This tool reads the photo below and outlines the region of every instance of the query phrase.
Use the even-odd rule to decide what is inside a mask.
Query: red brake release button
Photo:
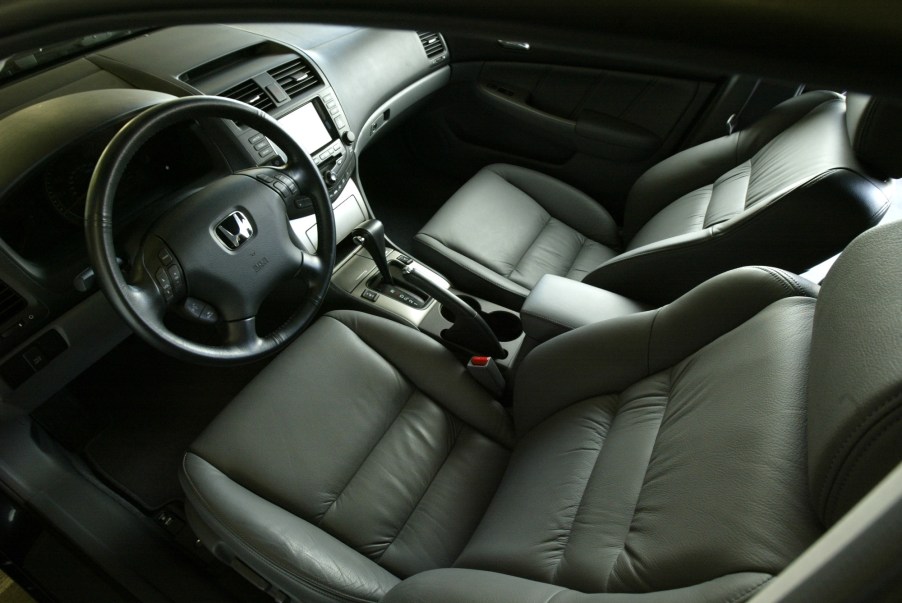
[[[485,356],[473,356],[470,361],[471,364],[475,366],[487,366],[492,358]]]

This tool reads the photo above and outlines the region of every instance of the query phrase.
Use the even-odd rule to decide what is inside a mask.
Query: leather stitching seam
[[[199,490],[185,467],[187,453],[183,458],[182,463],[183,473],[195,494],[206,510],[220,525],[222,529],[242,544],[250,551],[264,564],[286,574],[291,577],[296,579],[307,587],[336,601],[350,601],[362,603],[376,602],[376,600],[357,597],[336,591],[326,584],[315,578],[297,573],[291,569],[282,566],[274,562],[258,551],[254,544],[250,542],[230,529]],[[215,469],[219,471],[213,464],[196,454],[195,456]],[[226,478],[240,486],[224,473],[220,471]],[[237,554],[232,553],[234,557],[240,558]],[[259,496],[252,492],[255,496]]]
[[[548,214],[544,223],[537,233],[533,240],[525,250],[512,269],[505,277],[510,279],[510,275],[519,270],[519,267],[523,260],[529,252],[535,245],[550,223],[553,218],[550,214]]]
[[[405,378],[405,382],[409,384],[413,390],[399,409],[397,413],[378,440],[374,444],[370,449],[348,481],[331,502],[326,510],[314,519],[316,528],[320,526],[325,517],[332,509],[338,500],[351,483],[352,483],[375,450],[391,430],[409,404],[414,395],[420,391],[410,383]],[[391,366],[397,370],[392,364]]]
[[[641,484],[634,503],[629,525],[620,544],[620,550],[614,559],[607,577],[605,581],[606,589],[610,589],[610,583],[614,575],[619,560],[625,549],[626,541],[632,531],[632,526],[636,518],[636,510],[646,483],[648,473],[657,444],[669,404],[672,397],[673,380],[672,369],[668,373],[668,388],[666,394],[665,402],[662,409],[658,426],[651,448]]]
[[[411,510],[407,517],[398,530],[392,540],[373,561],[378,563],[394,543],[403,531],[418,508],[451,455],[458,444],[460,429],[454,429],[454,416],[442,408],[444,414],[449,418],[449,421],[452,425],[452,440],[442,461]]]
[[[844,462],[836,470],[837,474],[843,473],[843,477],[833,487],[828,495],[829,499],[825,501],[825,518],[834,511],[841,495],[845,489],[854,470],[860,463],[867,453],[886,432],[902,421],[902,414],[886,423],[882,423],[883,416],[864,429],[859,439],[852,445]],[[902,400],[902,391],[890,397],[886,403]],[[887,415],[899,410],[896,406],[890,410]],[[864,447],[859,449],[863,443]],[[874,433],[869,433],[876,429]]]
[[[883,411],[888,406],[902,399],[902,391],[891,396],[882,402],[869,412],[866,416],[861,419],[855,427],[837,448],[825,472],[824,483],[821,488],[819,498],[822,508],[826,509],[831,487],[831,475],[837,474],[840,468],[838,465],[842,456],[847,455],[854,446],[853,440],[858,441],[871,428],[871,424],[873,417]]]
[[[761,588],[761,587],[772,579],[770,576],[765,578],[760,582],[754,585],[746,590],[739,593],[730,599],[724,602],[726,603],[734,603],[746,597],[753,592]]]
[[[573,527],[581,509],[589,483],[600,459],[604,447],[604,443],[612,428],[616,417],[616,411],[611,418],[604,433],[599,432],[600,437],[595,461],[586,478],[578,505],[572,516],[561,550],[560,556],[549,583],[554,584],[557,578],[566,553],[566,550],[573,531]],[[618,408],[620,401],[618,394]]]

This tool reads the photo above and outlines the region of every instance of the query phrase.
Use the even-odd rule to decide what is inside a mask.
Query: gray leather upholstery
[[[548,274],[542,277],[526,298],[520,312],[524,332],[533,341],[542,342],[578,327],[643,311],[649,307],[615,293],[566,278]]]
[[[300,600],[376,600],[399,579],[429,569],[449,566],[461,551],[482,515],[506,465],[514,435],[508,415],[466,373],[464,368],[438,343],[394,322],[357,313],[334,313],[318,321],[298,342],[283,353],[216,419],[190,449],[184,461],[183,486],[197,517],[222,539],[214,551],[228,563],[241,550],[242,563],[268,578],[278,589]]]
[[[881,179],[902,170],[902,151],[892,136],[902,118],[902,112],[884,100],[872,99],[863,108],[859,97],[851,98],[847,112],[845,98],[831,92],[811,92],[782,103],[749,128],[683,151],[649,169],[635,184],[628,196],[621,239],[612,217],[584,194],[538,172],[506,165],[487,166],[457,192],[415,236],[418,257],[446,275],[457,287],[516,309],[544,273],[579,280],[648,303],[666,303],[709,277],[741,265],[765,264],[800,272],[840,251],[852,238],[878,221],[888,208],[887,183]]]
[[[748,267],[722,273],[666,306],[578,328],[534,348],[517,374],[510,414],[489,398],[439,344],[412,329],[378,318],[344,311],[325,316],[267,368],[197,440],[185,458],[183,479],[194,525],[208,547],[263,586],[302,600],[395,601],[562,601],[603,603],[746,600],[813,542],[890,467],[902,460],[898,427],[902,387],[898,350],[902,348],[902,271],[894,261],[902,244],[902,222],[865,233],[836,265],[818,298],[818,286],[778,269]]]
[[[902,266],[899,253],[902,248],[902,227],[898,224],[888,224],[853,242],[832,268],[824,282],[823,301],[816,314],[809,383],[809,465],[812,500],[823,521],[833,523],[898,463],[902,429],[902,363],[899,352],[902,347]]]

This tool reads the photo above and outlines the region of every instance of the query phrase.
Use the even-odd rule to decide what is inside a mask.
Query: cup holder
[[[501,342],[506,342],[516,340],[523,332],[521,320],[516,314],[502,310],[493,311],[488,313],[482,311],[482,307],[478,300],[468,295],[459,295],[460,299],[476,310]],[[454,313],[445,306],[441,306],[441,316],[450,322],[454,323],[455,319]]]
[[[503,311],[495,311],[487,314],[480,313],[483,318],[501,342],[504,342],[516,340],[523,332],[522,325],[520,318],[511,312]]]

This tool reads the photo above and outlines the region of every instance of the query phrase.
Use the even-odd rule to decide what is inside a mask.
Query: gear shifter
[[[382,278],[382,282],[387,285],[394,285],[394,280],[390,273],[388,264],[386,260],[385,247],[385,236],[383,223],[377,219],[370,219],[358,225],[352,232],[353,240],[357,243],[363,246],[373,259],[379,271]]]

